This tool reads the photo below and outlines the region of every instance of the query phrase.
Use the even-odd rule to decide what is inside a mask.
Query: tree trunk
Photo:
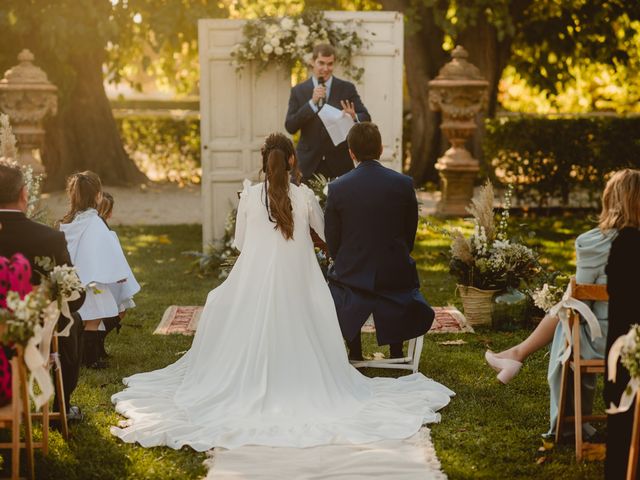
[[[71,59],[71,64],[76,74],[75,83],[68,96],[62,99],[58,115],[48,120],[46,126],[47,133],[43,153],[43,162],[47,172],[45,188],[51,190],[64,187],[67,176],[76,171],[91,170],[98,174],[106,185],[130,185],[147,181],[146,177],[136,166],[124,150],[111,108],[103,86],[102,54],[79,56]]]
[[[411,125],[411,131],[408,174],[413,177],[416,185],[420,185],[429,180],[437,180],[437,173],[435,169],[435,163],[442,150],[442,135],[439,128],[441,122],[440,113],[431,111],[428,102],[428,82],[434,78],[447,59],[441,47],[444,35],[441,29],[436,26],[431,8],[418,7],[418,14],[422,21],[418,28],[414,25],[405,25],[404,50],[405,78],[410,99]],[[384,9],[404,12],[409,5],[409,0],[381,0]]]
[[[485,161],[482,149],[482,142],[485,132],[484,123],[485,119],[495,117],[498,103],[497,99],[499,83],[510,54],[511,38],[507,37],[499,42],[496,29],[488,21],[484,15],[476,19],[476,23],[463,31],[458,35],[457,44],[462,45],[469,53],[469,62],[478,67],[482,76],[489,82],[488,91],[488,101],[487,110],[479,115],[477,119],[478,128],[468,146],[473,156],[481,161]],[[485,164],[486,174],[492,175],[491,165]]]

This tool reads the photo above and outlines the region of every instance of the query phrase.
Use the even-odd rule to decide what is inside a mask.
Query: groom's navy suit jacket
[[[305,179],[311,178],[317,170],[321,160],[329,163],[331,171],[337,176],[344,174],[353,168],[353,164],[348,153],[348,148],[345,141],[335,146],[322,122],[309,103],[313,93],[313,82],[310,78],[292,88],[285,123],[285,129],[291,134],[295,134],[299,129],[301,133],[297,148],[297,155],[300,169]],[[340,101],[350,101],[354,103],[354,108],[359,121],[370,121],[371,117],[361,100],[353,83],[333,77],[331,84],[330,95],[326,103],[340,110],[342,109]]]
[[[419,281],[415,262],[410,255],[414,245],[418,219],[418,207],[412,179],[372,160],[363,162],[356,168],[329,184],[325,215],[325,235],[328,248],[334,263],[328,273],[329,285],[335,304],[343,336],[348,340],[354,339],[371,313],[374,317],[379,345],[399,342],[420,336],[428,331],[434,319],[434,312],[419,291]]]

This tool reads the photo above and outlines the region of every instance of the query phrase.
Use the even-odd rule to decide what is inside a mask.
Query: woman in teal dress
[[[600,215],[598,227],[581,234],[575,241],[576,259],[576,283],[593,284],[607,284],[605,269],[612,243],[617,234],[618,202],[620,198],[625,198],[633,192],[626,192],[627,185],[634,184],[628,181],[629,177],[640,177],[640,170],[625,169],[615,173],[607,183],[602,198],[602,211]],[[498,373],[498,377],[502,383],[507,383],[516,376],[527,357],[551,343],[551,347],[547,377],[550,389],[550,428],[545,436],[555,436],[560,390],[562,365],[561,360],[565,345],[565,338],[561,324],[556,316],[547,315],[530,335],[522,342],[507,350],[497,353],[487,351],[484,358]],[[603,359],[608,328],[608,302],[585,302],[596,316],[603,336],[592,339],[590,328],[583,318],[580,325],[581,351],[583,359]],[[582,398],[583,414],[588,415],[592,411],[596,380],[595,374],[584,374],[582,378]],[[586,439],[595,434],[595,429],[586,422],[582,427]],[[571,409],[572,402],[568,402],[567,409]]]

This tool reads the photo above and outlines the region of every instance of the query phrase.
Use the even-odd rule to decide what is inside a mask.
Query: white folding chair
[[[421,336],[408,341],[407,356],[401,358],[379,359],[356,361],[357,360],[350,361],[351,365],[357,368],[364,367],[391,369],[411,370],[414,373],[418,372],[420,359],[424,341],[424,337]]]

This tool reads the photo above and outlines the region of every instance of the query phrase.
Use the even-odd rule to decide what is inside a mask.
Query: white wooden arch
[[[252,67],[245,68],[239,76],[231,64],[231,52],[235,44],[241,42],[244,20],[218,19],[204,19],[199,21],[200,94],[202,175],[203,246],[223,237],[225,221],[230,209],[236,206],[238,191],[244,178],[257,180],[260,166],[260,148],[265,137],[272,132],[283,131],[291,84],[291,73],[281,68],[269,68],[258,77]],[[366,68],[363,77],[357,84],[358,92],[381,131],[384,149],[382,160],[386,165],[397,170],[401,170],[403,65],[403,17],[398,12],[362,12],[328,11],[325,17],[337,23],[353,20],[361,21],[360,34],[370,40],[370,46],[354,59],[355,64]],[[339,68],[335,75],[340,76]]]

